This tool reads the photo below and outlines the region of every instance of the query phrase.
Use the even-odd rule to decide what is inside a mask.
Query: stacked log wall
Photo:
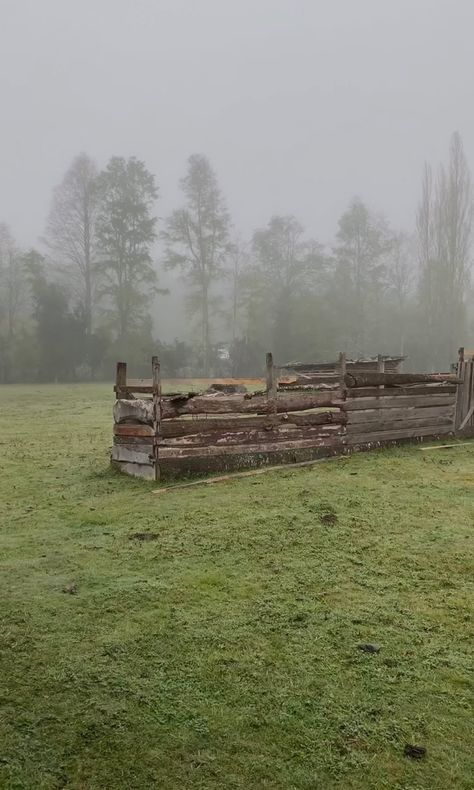
[[[154,481],[164,477],[250,468],[266,464],[292,463],[403,441],[446,436],[454,431],[456,415],[455,405],[459,379],[453,375],[422,375],[386,372],[383,360],[379,359],[378,369],[357,371],[347,367],[344,355],[340,356],[338,373],[330,384],[316,381],[309,384],[279,385],[271,356],[267,355],[266,391],[232,394],[216,392],[162,395],[158,361],[153,359],[153,380],[128,380],[123,366],[117,368],[116,401],[114,408],[114,444],[112,450],[112,463],[126,473]]]

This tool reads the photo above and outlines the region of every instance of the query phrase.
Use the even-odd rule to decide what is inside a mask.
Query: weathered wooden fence
[[[113,464],[129,474],[153,480],[168,476],[238,469],[270,464],[297,462],[403,440],[442,436],[453,432],[457,418],[455,411],[458,377],[454,375],[401,374],[392,367],[391,372],[385,372],[385,361],[380,357],[375,367],[359,368],[346,364],[345,356],[341,353],[338,367],[328,372],[307,370],[299,372],[296,367],[279,382],[271,355],[267,354],[266,390],[259,392],[228,392],[226,387],[203,393],[162,395],[159,363],[156,357],[152,363],[152,380],[128,379],[124,362],[118,364],[115,390]]]
[[[455,427],[457,434],[465,436],[474,436],[474,352],[465,352],[463,348],[459,351],[459,359],[457,367],[457,374],[461,382],[458,388]]]

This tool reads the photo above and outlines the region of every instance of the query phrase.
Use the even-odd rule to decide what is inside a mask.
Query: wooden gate
[[[460,353],[457,372],[461,382],[458,386],[456,406],[456,412],[455,427],[456,433],[466,436],[474,435],[474,360],[473,351],[465,354],[464,349],[460,349]]]

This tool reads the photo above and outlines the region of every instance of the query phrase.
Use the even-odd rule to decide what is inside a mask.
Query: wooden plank
[[[155,474],[154,465],[150,464],[139,464],[112,460],[111,462],[113,467],[130,476],[139,478],[150,481],[155,481]]]
[[[454,405],[440,406],[419,408],[415,407],[397,408],[392,408],[384,409],[378,408],[363,410],[347,411],[347,424],[352,425],[356,423],[365,423],[373,421],[389,420],[391,421],[400,420],[406,422],[413,419],[421,418],[425,419],[443,417],[452,419],[454,415]]]
[[[395,386],[422,383],[438,383],[447,382],[456,384],[460,382],[459,377],[453,374],[444,373],[428,374],[421,374],[415,373],[411,374],[401,373],[369,372],[347,372],[344,380],[347,387],[352,388],[379,386],[391,387]]]
[[[266,395],[225,395],[218,394],[187,397],[162,398],[162,418],[176,417],[185,414],[235,414],[239,413],[262,414],[271,414],[273,410],[273,403],[267,399]],[[276,413],[296,411],[302,411],[315,408],[333,406],[338,402],[342,392],[338,391],[289,394],[279,394],[276,400]]]
[[[177,478],[199,474],[207,474],[215,472],[227,472],[264,467],[283,464],[297,464],[338,455],[342,452],[343,446],[298,448],[296,449],[280,449],[274,452],[266,452],[217,455],[212,456],[180,457],[160,459],[160,468],[162,479]]]
[[[339,374],[331,373],[323,374],[299,374],[289,375],[278,380],[278,386],[282,389],[286,389],[289,387],[304,386],[316,388],[322,385],[333,385],[336,389],[340,384],[340,378]]]
[[[380,399],[368,398],[353,399],[348,397],[347,401],[339,403],[340,408],[344,411],[351,411],[365,409],[382,409],[412,407],[425,408],[423,407],[446,406],[454,406],[455,402],[455,397],[451,394],[435,394],[424,396],[409,396],[381,397]]]
[[[343,436],[343,428],[339,425],[321,425],[313,427],[298,427],[276,426],[270,431],[255,429],[236,431],[203,432],[177,437],[163,439],[160,445],[160,454],[163,447],[210,446],[219,446],[267,443],[272,442],[282,442],[316,438],[317,439],[332,436]]]
[[[322,458],[316,458],[311,460],[293,463],[283,463],[277,466],[265,466],[254,469],[227,474],[209,478],[202,478],[188,482],[175,484],[171,486],[162,487],[153,491],[154,494],[161,494],[170,492],[179,489],[193,487],[203,485],[212,485],[216,483],[225,482],[263,474],[267,473],[307,467],[325,461],[338,460],[337,456]]]
[[[182,436],[202,432],[235,430],[260,429],[269,431],[279,426],[295,427],[300,426],[311,426],[329,424],[341,425],[346,423],[347,415],[338,410],[333,411],[309,411],[303,414],[287,413],[272,415],[244,415],[233,417],[227,417],[193,418],[186,417],[163,420],[161,426],[161,435],[165,437]]]
[[[376,422],[374,421],[348,425],[346,429],[346,435],[349,436],[373,432],[380,432],[394,430],[398,430],[410,432],[414,428],[432,427],[436,433],[437,427],[446,427],[454,432],[454,422],[452,417],[430,417],[428,418],[422,418],[406,420],[397,420],[395,421],[387,420]]]
[[[357,389],[352,389],[348,391],[348,398],[355,399],[353,398],[378,397],[393,397],[407,395],[451,394],[457,393],[457,385],[453,384],[426,384],[424,385],[414,385],[402,387],[400,386],[385,389],[381,389],[377,387],[369,387]]]
[[[114,403],[113,414],[115,423],[132,422],[153,425],[154,417],[154,407],[153,400],[135,399],[119,399]]]
[[[369,432],[364,434],[346,435],[346,441],[347,446],[388,442],[405,439],[420,438],[426,436],[438,436],[451,434],[453,431],[452,426],[433,426],[429,427],[421,427],[410,429],[391,430],[376,432]]]
[[[139,424],[126,424],[115,424],[113,429],[114,435],[121,436],[129,436],[142,437],[149,436],[154,437],[154,430],[152,426]]]
[[[118,444],[117,444],[114,444],[112,448],[111,455],[112,460],[128,462],[132,463],[149,465],[154,463],[154,449],[153,445]]]
[[[132,436],[128,435],[122,436],[118,435],[114,435],[113,440],[114,444],[130,444],[141,445],[149,447],[154,444],[154,436],[151,435],[147,436]]]
[[[335,447],[342,448],[343,444],[341,437],[316,437],[311,439],[290,441],[261,443],[257,444],[222,446],[200,447],[160,447],[160,459],[179,458],[188,458],[197,457],[202,458],[220,455],[231,455],[238,454],[243,455],[264,454],[281,451],[323,447]]]

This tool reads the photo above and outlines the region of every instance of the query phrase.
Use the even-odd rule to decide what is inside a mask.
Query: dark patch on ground
[[[128,536],[130,540],[136,540],[142,542],[147,542],[152,541],[158,539],[158,534],[149,532],[135,532],[137,533],[132,533]]]

